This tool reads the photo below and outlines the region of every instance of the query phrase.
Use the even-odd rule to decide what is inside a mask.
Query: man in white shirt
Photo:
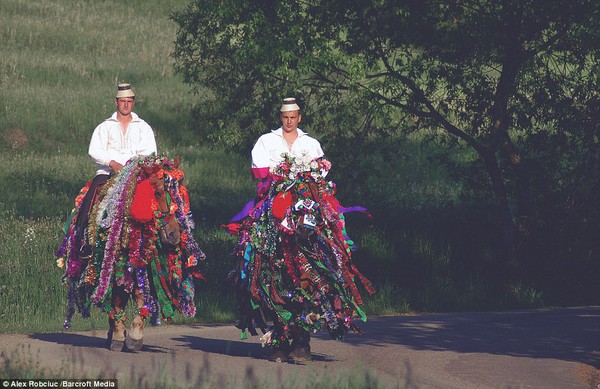
[[[81,256],[91,255],[90,247],[86,245],[84,234],[88,223],[89,212],[95,198],[100,189],[108,180],[111,175],[119,172],[130,158],[140,155],[149,155],[157,152],[156,142],[152,128],[133,111],[135,103],[135,95],[130,84],[118,84],[115,100],[116,112],[109,118],[97,126],[93,133],[90,143],[88,152],[98,167],[96,174],[82,202],[77,219],[77,234],[82,240]]]
[[[89,154],[98,166],[97,174],[107,175],[120,171],[129,159],[138,155],[149,155],[157,152],[156,142],[152,128],[133,111],[135,103],[135,95],[129,84],[119,84],[115,103],[117,111],[109,118],[97,126],[92,136],[89,147]]]
[[[281,127],[259,137],[251,153],[252,157],[252,173],[255,178],[261,179],[268,178],[265,182],[268,186],[270,168],[274,167],[284,160],[283,154],[287,153],[294,157],[303,157],[307,156],[311,159],[323,157],[324,153],[319,142],[297,127],[303,118],[295,98],[284,98],[280,111]],[[296,359],[305,360],[311,359],[310,338],[310,332],[294,325],[291,345],[275,347],[270,357],[272,361],[283,362],[290,356]],[[258,186],[259,194],[261,191],[261,185]],[[280,322],[275,326],[283,326]]]
[[[308,155],[312,159],[324,156],[324,154],[319,141],[311,137],[301,130],[298,126],[302,119],[300,108],[297,104],[295,98],[285,98],[280,109],[280,119],[283,125],[277,129],[263,135],[258,139],[252,151],[252,173],[255,178],[266,178],[270,168],[275,166],[283,160],[282,154],[286,153],[296,156]]]
[[[244,207],[227,227],[230,232],[239,236],[238,247],[235,251],[239,258],[235,271],[230,274],[236,292],[239,320],[236,325],[242,332],[242,340],[247,336],[246,331],[257,336],[257,329],[264,331],[260,341],[271,348],[270,360],[284,363],[291,358],[296,361],[311,360],[310,332],[326,327],[332,339],[341,339],[349,329],[358,330],[353,321],[356,314],[366,318],[358,306],[363,303],[355,283],[359,280],[369,293],[375,293],[372,284],[352,265],[350,241],[346,234],[342,213],[359,207],[343,208],[335,198],[335,184],[322,179],[332,165],[325,159],[319,142],[297,128],[302,119],[299,107],[294,98],[285,98],[280,110],[281,128],[260,136],[252,151],[252,170],[254,177],[262,179],[258,186],[258,196]],[[285,161],[285,153],[291,154],[293,160]],[[267,325],[267,319],[272,319],[272,325]]]

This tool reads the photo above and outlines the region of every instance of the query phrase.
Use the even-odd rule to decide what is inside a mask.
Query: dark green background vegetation
[[[248,167],[251,144],[258,135],[278,125],[277,109],[282,96],[297,95],[304,107],[303,127],[320,140],[331,162],[343,205],[366,205],[374,218],[348,214],[348,231],[360,247],[354,257],[358,267],[377,285],[379,293],[366,301],[368,315],[412,311],[481,310],[599,303],[600,263],[598,72],[598,3],[593,1],[356,1],[340,2],[214,1],[36,1],[3,0],[0,4],[0,233],[0,331],[55,330],[61,326],[66,295],[60,284],[61,270],[54,266],[53,252],[61,242],[61,228],[79,189],[95,172],[86,150],[93,128],[114,111],[113,98],[117,82],[131,82],[138,95],[135,110],[154,127],[161,153],[181,156],[196,222],[196,238],[207,254],[207,283],[200,284],[198,320],[232,321],[231,297],[225,282],[235,241],[220,228],[254,193]],[[75,329],[105,324],[104,317],[73,323]]]
[[[507,287],[540,291],[548,303],[566,304],[596,301],[598,219],[594,201],[598,193],[598,49],[600,4],[590,0],[512,1],[347,1],[341,6],[338,1],[193,1],[185,11],[174,14],[179,27],[174,53],[178,73],[193,87],[204,92],[194,108],[197,132],[205,139],[237,150],[246,148],[272,122],[281,95],[295,95],[303,101],[308,126],[318,134],[342,175],[338,180],[352,201],[366,202],[376,216],[375,228],[396,253],[392,262],[370,262],[376,277],[415,292],[411,304],[425,291],[434,293],[427,306],[434,309],[457,309],[456,297],[476,290],[473,302],[478,308],[492,307],[503,298],[498,294]],[[426,177],[416,185],[442,189],[433,196],[424,191],[413,203],[393,194],[415,184],[414,175],[398,174],[417,149],[421,156],[419,173]],[[423,257],[416,254],[413,241],[430,242],[434,250]],[[451,185],[431,177],[437,169]]]

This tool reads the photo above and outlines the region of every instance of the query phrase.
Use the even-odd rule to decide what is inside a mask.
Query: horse
[[[261,344],[274,348],[271,360],[284,361],[290,356],[300,360],[310,359],[310,334],[325,327],[333,339],[341,339],[350,330],[361,332],[354,319],[359,317],[366,322],[366,314],[362,309],[363,301],[358,288],[360,283],[370,295],[376,292],[372,283],[357,269],[352,260],[352,253],[357,247],[347,234],[344,213],[357,211],[370,215],[365,207],[343,207],[336,198],[336,184],[326,178],[332,164],[323,157],[312,159],[306,155],[296,156],[285,153],[281,162],[270,168],[268,176],[257,185],[257,197],[252,200],[224,227],[229,233],[238,236],[238,242],[233,255],[239,259],[228,277],[235,291],[239,320],[236,326],[242,331],[241,339],[247,338],[247,332],[257,336],[257,329],[262,330]],[[272,321],[269,332],[268,320]]]
[[[194,300],[195,290],[194,279],[204,279],[199,266],[206,258],[191,234],[194,227],[187,189],[182,183],[184,174],[179,168],[179,159],[153,156],[132,158],[119,173],[111,176],[94,197],[88,216],[85,238],[81,238],[77,230],[77,219],[82,216],[81,200],[89,189],[89,181],[76,198],[75,206],[65,227],[66,233],[61,246],[56,253],[57,265],[66,269],[61,281],[68,287],[68,305],[64,328],[69,329],[76,308],[85,319],[89,315],[93,304],[110,316],[106,345],[112,351],[139,351],[143,345],[143,332],[146,319],[150,316],[151,323],[157,325],[163,320],[170,321],[176,312],[192,317],[196,314]],[[133,317],[130,328],[126,329],[126,308],[130,297],[133,297]],[[85,246],[91,250],[81,250]]]

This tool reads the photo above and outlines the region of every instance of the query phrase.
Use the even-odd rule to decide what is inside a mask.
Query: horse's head
[[[156,160],[160,162],[141,166],[146,175],[149,185],[153,191],[156,209],[155,215],[159,225],[159,236],[163,244],[178,245],[181,240],[181,231],[179,223],[176,216],[177,206],[169,192],[170,188],[170,183],[173,179],[172,174],[177,176],[174,172],[180,172],[178,169],[180,159],[176,158],[173,163],[166,160]]]
[[[181,240],[180,228],[176,220],[170,220],[163,225],[163,227],[159,230],[159,234],[162,244],[169,244],[175,246],[179,244]]]

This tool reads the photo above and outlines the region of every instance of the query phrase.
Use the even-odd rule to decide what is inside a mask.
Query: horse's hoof
[[[138,352],[136,351],[142,350],[141,349],[143,345],[143,338],[142,338],[138,340],[134,340],[129,335],[126,339],[125,344],[126,349],[129,351]]]
[[[109,349],[112,351],[123,351],[125,344],[125,342],[123,341],[115,340],[113,339],[110,343]]]
[[[142,348],[143,344],[143,339],[144,319],[140,316],[136,316],[133,320],[131,328],[126,332],[126,337],[125,344],[127,351],[138,351]]]

